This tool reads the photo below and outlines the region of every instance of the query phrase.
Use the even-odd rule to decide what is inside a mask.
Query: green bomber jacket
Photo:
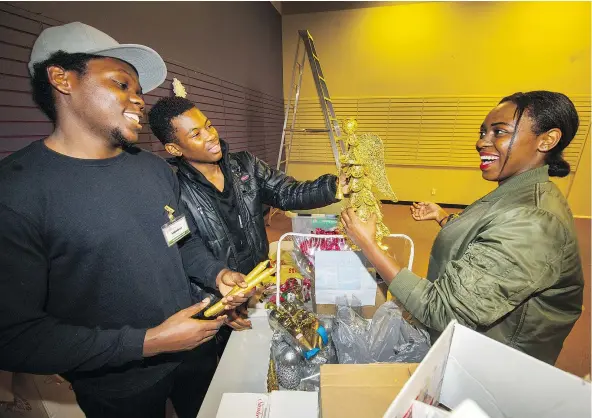
[[[429,328],[433,341],[452,319],[494,339],[553,365],[562,349],[563,343],[581,313],[583,298],[583,273],[573,217],[566,200],[560,191],[549,179],[547,165],[510,178],[493,191],[470,205],[456,218],[448,222],[436,237],[430,256],[427,281],[406,269],[401,270],[392,281],[389,290],[415,318]]]

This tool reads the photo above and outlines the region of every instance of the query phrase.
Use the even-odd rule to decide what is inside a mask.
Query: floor
[[[590,317],[591,308],[590,303],[591,290],[590,286],[591,266],[591,224],[589,219],[576,219],[581,256],[584,269],[585,285],[584,311],[565,342],[563,350],[557,362],[556,367],[582,377],[590,373],[591,328]],[[383,210],[387,225],[393,233],[400,233],[408,235],[413,239],[415,246],[415,258],[413,264],[413,270],[422,276],[426,275],[431,247],[440,227],[434,222],[416,222],[409,216],[409,207],[401,205],[384,205]],[[282,234],[291,231],[291,220],[279,212],[272,218],[271,226],[267,227],[268,238],[270,242],[276,241]],[[408,257],[409,249],[408,245],[398,244],[390,246],[399,255],[403,251],[404,257]],[[458,211],[453,209],[448,212]]]

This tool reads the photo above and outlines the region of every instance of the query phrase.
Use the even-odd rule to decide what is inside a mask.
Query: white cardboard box
[[[231,418],[235,417],[248,418],[265,418],[267,411],[269,399],[268,400],[269,394],[249,393],[223,393],[221,401],[215,418]]]
[[[437,408],[433,406],[417,401],[413,401],[411,409],[411,416],[414,418],[450,418],[451,414],[445,410]]]
[[[309,417],[314,418],[318,416],[318,392],[288,391],[274,391],[270,394],[248,393],[227,393],[223,394],[216,418],[304,418]]]
[[[465,400],[450,414],[450,418],[490,418],[476,403],[471,400]]]
[[[591,401],[592,391],[590,383],[498,342],[452,321],[433,346],[388,409],[383,418],[407,418],[411,416],[412,402],[416,400],[432,405],[440,403],[454,410],[466,399],[472,399],[490,418],[589,418],[591,414]]]
[[[434,407],[424,403],[416,401],[412,401],[412,417],[415,418],[490,418],[480,409],[476,403],[470,400],[465,400],[456,408],[452,412],[448,412],[442,409]]]

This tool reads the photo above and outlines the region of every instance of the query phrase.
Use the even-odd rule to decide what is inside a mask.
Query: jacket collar
[[[548,171],[549,167],[548,165],[544,165],[544,166],[530,170],[508,179],[503,182],[494,190],[479,200],[482,201],[489,201],[496,200],[507,194],[522,188],[549,181]]]

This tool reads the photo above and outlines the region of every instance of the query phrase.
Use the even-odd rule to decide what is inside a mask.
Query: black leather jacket
[[[313,181],[297,181],[293,178],[272,168],[249,152],[230,153],[225,142],[221,141],[223,156],[221,163],[230,168],[233,186],[243,230],[252,253],[252,264],[249,269],[268,257],[269,246],[264,223],[263,208],[264,204],[283,210],[311,209],[325,206],[336,202],[337,176],[328,174],[324,175]],[[199,234],[206,245],[218,260],[227,263],[228,268],[237,269],[237,250],[231,237],[234,231],[229,230],[211,197],[198,182],[196,170],[188,163],[181,159],[173,159],[168,161],[176,167],[181,191],[181,199],[194,219]],[[214,288],[211,283],[203,282],[207,287]],[[248,273],[244,267],[241,272]]]

